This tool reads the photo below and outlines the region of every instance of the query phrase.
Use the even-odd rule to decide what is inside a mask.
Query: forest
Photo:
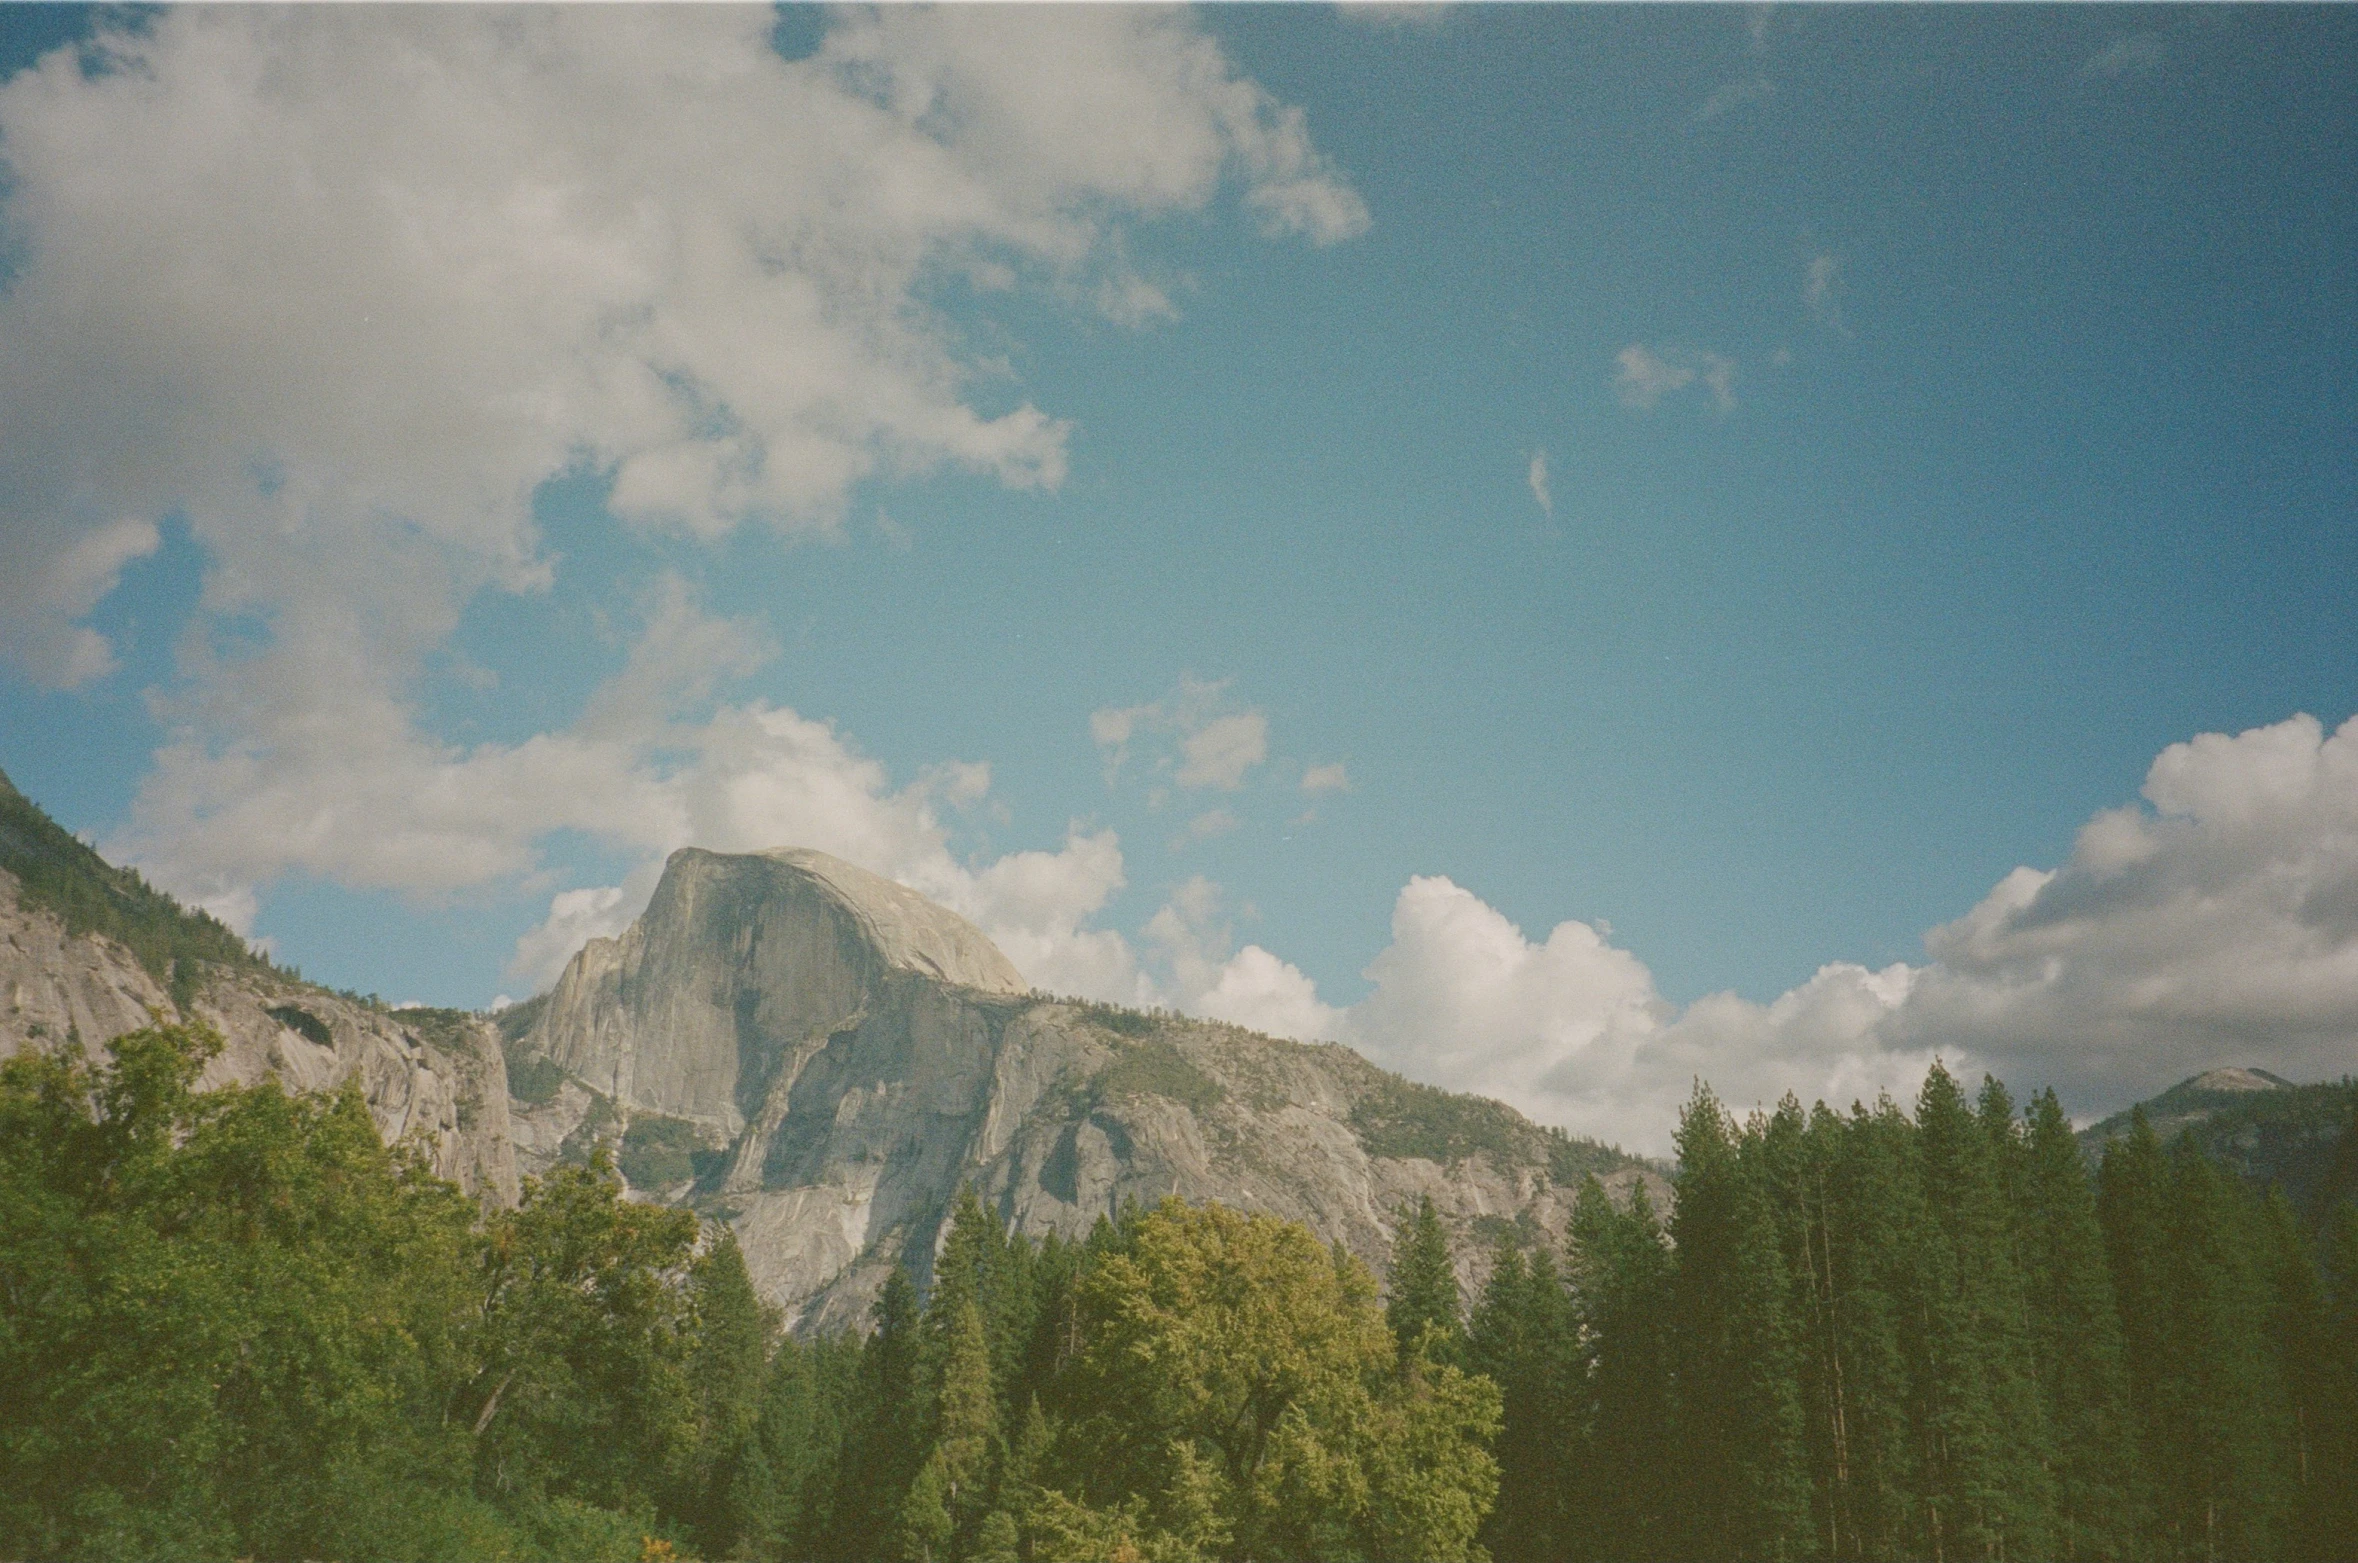
[[[2166,1147],[2140,1118],[2092,1171],[2052,1093],[2020,1110],[1994,1081],[1973,1096],[1936,1068],[1915,1104],[1732,1115],[1700,1089],[1683,1116],[1668,1208],[1583,1185],[1565,1248],[1501,1243],[1478,1294],[1464,1299],[1432,1206],[1402,1212],[1387,1294],[1363,1263],[1296,1224],[1213,1205],[1126,1209],[1077,1242],[1016,1236],[969,1191],[959,1200],[924,1292],[896,1272],[861,1334],[796,1340],[757,1296],[731,1234],[684,1211],[629,1200],[603,1155],[530,1184],[518,1208],[485,1212],[405,1147],[381,1145],[358,1093],[291,1096],[275,1085],[195,1090],[217,1038],[162,1024],[116,1040],[99,1060],[71,1048],[0,1063],[0,1555],[71,1558],[1321,1559],[2297,1559],[2347,1556],[2358,1509],[2358,1128],[2307,1209],[2255,1193],[2188,1142]]]

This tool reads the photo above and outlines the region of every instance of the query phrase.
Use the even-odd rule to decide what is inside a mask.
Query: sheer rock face
[[[1492,1143],[1442,1157],[1370,1150],[1368,1106],[1407,1087],[1342,1047],[1282,1042],[1228,1026],[1037,997],[979,930],[912,892],[813,851],[726,856],[690,849],[674,854],[644,916],[618,939],[593,941],[573,961],[517,1046],[559,1064],[577,1082],[517,1114],[521,1157],[530,1172],[601,1137],[629,1149],[628,1125],[649,1117],[685,1120],[705,1148],[695,1182],[657,1191],[735,1225],[756,1284],[803,1330],[865,1325],[868,1305],[896,1262],[925,1278],[958,1189],[969,1182],[1020,1231],[1076,1237],[1127,1200],[1210,1199],[1299,1219],[1382,1267],[1401,1205],[1429,1193],[1456,1235],[1469,1283],[1502,1233],[1560,1244],[1575,1190],[1557,1183],[1571,1149],[1493,1103],[1473,1109]],[[1618,1183],[1647,1175],[1630,1159],[1599,1152]]]
[[[96,934],[69,936],[62,921],[44,908],[21,905],[14,877],[0,869],[0,1056],[77,1039],[95,1055],[112,1038],[150,1024],[155,1016],[203,1021],[221,1032],[225,1044],[197,1082],[200,1090],[277,1078],[290,1091],[334,1089],[357,1077],[378,1130],[390,1144],[414,1133],[427,1144],[435,1171],[495,1203],[514,1204],[518,1187],[504,1060],[489,1022],[436,1011],[438,1024],[350,1001],[316,987],[264,971],[219,972],[199,988],[186,1015],[178,1013],[166,989],[123,946]]]

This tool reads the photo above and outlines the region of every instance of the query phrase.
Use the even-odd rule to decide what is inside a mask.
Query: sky
[[[1334,6],[1067,9],[0,7],[0,768],[68,826],[320,981],[405,1001],[480,1007],[545,989],[582,941],[627,927],[673,849],[817,846],[904,881],[975,919],[1040,987],[1346,1042],[1386,1065],[1633,1148],[1659,1150],[1696,1079],[1735,1104],[1910,1093],[1935,1058],[2097,1114],[2223,1063],[2322,1080],[2358,1065],[2358,441],[2358,13],[2347,8]]]

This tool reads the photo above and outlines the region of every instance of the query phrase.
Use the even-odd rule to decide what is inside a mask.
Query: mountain
[[[1504,1105],[1410,1084],[1339,1046],[1285,1042],[1223,1024],[1038,995],[977,928],[918,894],[823,853],[787,849],[735,856],[686,848],[672,856],[643,916],[619,938],[591,941],[545,998],[502,1018],[518,1097],[511,1119],[526,1172],[612,1144],[631,1183],[735,1226],[757,1286],[804,1329],[858,1322],[896,1262],[925,1277],[953,1199],[969,1182],[1020,1231],[1078,1237],[1127,1200],[1212,1199],[1295,1218],[1383,1267],[1400,1208],[1429,1193],[1452,1231],[1462,1274],[1470,1278],[1503,1232],[1560,1244],[1578,1186],[1593,1171],[1621,1187],[1651,1174],[1637,1158],[1535,1126]]]
[[[293,1089],[324,1089],[357,1077],[381,1134],[424,1142],[437,1171],[499,1204],[515,1201],[519,1178],[609,1147],[636,1197],[686,1205],[736,1228],[757,1285],[804,1330],[858,1323],[896,1262],[925,1280],[952,1201],[969,1182],[1019,1230],[1077,1238],[1127,1201],[1210,1200],[1291,1216],[1384,1269],[1401,1209],[1430,1194],[1448,1227],[1462,1281],[1477,1282],[1500,1236],[1561,1244],[1576,1190],[1593,1172],[1620,1194],[1642,1180],[1664,1201],[1661,1171],[1615,1149],[1533,1125],[1504,1104],[1409,1083],[1338,1045],[1285,1042],[1223,1024],[1040,995],[974,925],[908,889],[817,851],[675,852],[644,914],[620,938],[591,941],[548,994],[494,1016],[409,1008],[326,989],[272,965],[211,916],[185,908],[63,831],[0,774],[0,1057],[27,1046],[98,1045],[157,1016],[207,1021],[227,1043],[200,1085],[280,1079]]]
[[[79,1042],[91,1048],[159,1017],[206,1021],[222,1033],[225,1045],[198,1083],[205,1088],[277,1077],[294,1089],[329,1089],[357,1077],[378,1130],[390,1142],[413,1134],[425,1145],[436,1171],[495,1202],[513,1203],[518,1187],[504,1060],[496,1030],[483,1018],[447,1010],[398,1010],[305,982],[252,952],[231,930],[203,912],[191,912],[63,831],[0,772],[0,1058],[26,1047]]]
[[[2165,1146],[2184,1138],[2258,1188],[2281,1186],[2296,1210],[2312,1218],[2337,1198],[2358,1198],[2358,1080],[2300,1086],[2261,1069],[2229,1067],[2198,1074],[2132,1109],[2115,1114],[2079,1133],[2080,1143],[2093,1162],[2107,1143],[2130,1132],[2134,1112],[2141,1109]]]

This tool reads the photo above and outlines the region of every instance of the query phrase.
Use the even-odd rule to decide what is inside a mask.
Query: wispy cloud
[[[1814,256],[1805,267],[1802,295],[1805,305],[1814,319],[1827,328],[1841,334],[1849,334],[1841,306],[1842,280],[1842,263],[1839,257],[1829,253]]]
[[[1457,7],[1444,0],[1336,0],[1336,12],[1341,17],[1374,26],[1428,32],[1437,31],[1446,24]]]
[[[1651,411],[1666,398],[1698,384],[1708,392],[1716,410],[1725,413],[1735,406],[1733,387],[1739,368],[1734,360],[1710,351],[1670,349],[1659,352],[1634,342],[1616,354],[1615,393],[1624,406],[1640,411]]]
[[[1536,501],[1544,513],[1552,519],[1553,507],[1550,486],[1550,469],[1548,457],[1544,449],[1533,450],[1530,456],[1527,477],[1529,487]]]
[[[1772,98],[1776,90],[1775,83],[1764,76],[1755,76],[1725,85],[1710,94],[1696,112],[1694,118],[1697,123],[1708,123],[1736,110]]]
[[[1312,796],[1349,792],[1352,786],[1345,766],[1342,762],[1306,767],[1300,786],[1303,792]]]
[[[1178,690],[1164,700],[1126,707],[1101,708],[1090,715],[1091,736],[1104,755],[1107,784],[1114,785],[1135,741],[1150,735],[1177,738],[1175,755],[1167,745],[1154,757],[1157,771],[1176,769],[1175,781],[1181,788],[1238,791],[1246,774],[1268,757],[1268,720],[1259,707],[1224,712],[1227,682],[1208,682],[1183,675]]]
[[[2160,36],[2149,31],[2118,36],[2089,58],[2082,73],[2110,79],[2146,74],[2158,69],[2165,59],[2165,46]]]

